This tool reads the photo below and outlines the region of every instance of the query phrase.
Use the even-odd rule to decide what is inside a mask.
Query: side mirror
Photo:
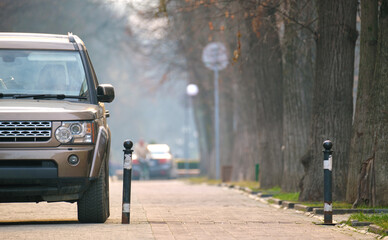
[[[113,101],[115,97],[114,89],[112,85],[108,84],[102,84],[97,87],[97,98],[99,102],[107,102],[109,103]]]

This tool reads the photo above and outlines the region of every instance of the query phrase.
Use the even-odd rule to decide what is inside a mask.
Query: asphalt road
[[[121,225],[121,215],[122,181],[111,181],[111,216],[105,224],[81,224],[77,222],[77,211],[76,204],[60,203],[4,203],[0,204],[0,239],[121,239],[223,239],[365,239],[375,239],[375,235],[358,233],[345,228],[315,225],[318,220],[292,210],[278,209],[252,199],[238,191],[214,186],[187,184],[181,181],[134,181],[132,185],[131,225]]]

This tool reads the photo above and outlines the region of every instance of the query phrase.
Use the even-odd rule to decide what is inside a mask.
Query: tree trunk
[[[309,150],[304,158],[303,164],[305,173],[301,183],[301,187],[300,200],[312,200],[317,201],[323,199],[323,163],[322,144],[324,140],[329,139],[333,142],[333,200],[344,200],[346,193],[347,172],[351,133],[352,116],[353,112],[352,93],[354,69],[354,59],[355,43],[357,38],[356,21],[357,1],[333,0],[318,0],[318,7],[317,57],[316,62],[316,72],[314,85],[312,125]]]
[[[255,176],[254,167],[258,162],[257,133],[256,110],[254,106],[257,104],[255,89],[255,81],[252,68],[248,61],[243,60],[235,67],[237,71],[234,75],[236,80],[236,84],[234,88],[234,106],[235,110],[233,130],[234,134],[234,142],[232,155],[233,157],[233,170],[232,179],[236,181],[247,180],[254,180]],[[243,43],[242,50],[244,56],[249,50],[248,46]]]
[[[220,156],[221,168],[225,165],[232,165],[232,156],[234,136],[233,131],[233,117],[235,109],[233,106],[234,99],[233,92],[233,78],[227,72],[225,69],[221,75],[219,87],[220,99]]]
[[[314,72],[315,50],[315,43],[312,31],[313,25],[302,27],[294,21],[306,24],[313,21],[316,16],[316,8],[314,1],[306,0],[294,0],[289,2],[288,11],[288,16],[294,20],[284,18],[285,30],[282,47],[283,49],[283,97],[284,110],[283,117],[283,157],[284,165],[283,169],[282,190],[288,192],[294,192],[299,191],[299,184],[303,174],[303,167],[300,161],[301,158],[308,148],[309,133],[311,121],[313,80]]]
[[[360,61],[356,109],[354,120],[350,154],[349,161],[349,166],[346,201],[354,203],[358,199],[355,205],[362,204],[371,204],[371,190],[369,187],[372,179],[366,176],[369,171],[372,163],[374,139],[374,131],[371,125],[371,120],[373,105],[371,105],[371,96],[373,95],[372,86],[374,78],[375,67],[377,51],[378,25],[378,0],[361,0],[361,21],[360,52]],[[360,171],[362,172],[359,177]]]
[[[365,120],[367,124],[364,129],[364,141],[353,147],[360,147],[366,151],[363,154],[364,159],[358,159],[358,166],[360,169],[357,182],[352,179],[352,187],[356,186],[357,190],[356,200],[354,206],[362,205],[377,206],[384,206],[388,205],[388,177],[387,173],[388,165],[388,152],[387,148],[388,140],[386,136],[388,133],[387,118],[388,106],[388,98],[386,94],[388,91],[388,0],[383,0],[380,7],[378,26],[377,48],[374,72],[374,77],[369,82],[363,83],[363,87],[367,86],[367,90],[371,92],[361,92],[360,94],[370,94],[363,96],[370,101],[368,110],[355,116],[357,120],[362,121],[363,119],[357,119],[366,116]],[[375,19],[371,19],[372,28],[363,28],[367,31],[374,31],[373,26]],[[372,37],[367,44],[375,43]],[[349,201],[353,197],[349,189]],[[375,8],[375,5],[370,5],[371,8]],[[373,56],[371,51],[368,56]],[[363,59],[362,64],[368,59]],[[357,166],[352,167],[355,171]],[[371,10],[365,7],[366,11]],[[371,155],[367,156],[368,152]]]
[[[229,106],[234,109],[232,116],[229,117],[233,119],[233,124],[229,130],[234,135],[233,139],[232,154],[231,152],[233,169],[232,180],[238,181],[243,180],[255,180],[255,174],[254,167],[258,162],[257,133],[256,110],[257,98],[256,100],[254,66],[249,58],[251,51],[247,38],[241,38],[241,36],[247,36],[248,32],[252,32],[251,27],[244,24],[238,24],[244,21],[244,12],[241,7],[240,2],[233,4],[233,9],[236,14],[237,22],[237,29],[227,36],[229,39],[229,48],[238,52],[238,56],[234,55],[235,61],[230,63],[231,67],[227,69],[226,74],[233,79],[230,89],[233,95],[233,105]]]
[[[282,143],[283,106],[282,71],[282,58],[275,13],[276,1],[272,1],[268,6],[259,6],[256,10],[256,17],[250,21],[253,30],[250,37],[250,49],[256,83],[257,111],[256,118],[257,116],[258,137],[259,141],[258,146],[260,169],[260,175],[259,179],[261,187],[265,188],[269,188],[281,185],[283,164],[281,151]]]
[[[387,162],[388,156],[388,138],[386,137],[388,133],[388,114],[387,116],[388,108],[388,95],[387,97],[388,89],[388,0],[383,0],[381,4],[379,18],[378,50],[377,54],[375,76],[375,84],[373,84],[373,105],[376,109],[373,116],[375,124],[375,134],[376,138],[375,149],[376,149],[374,162],[371,166],[373,174],[371,177],[371,184],[372,206],[388,206],[388,161]]]
[[[206,70],[202,63],[197,61],[190,56],[186,56],[186,60],[191,67],[187,70],[190,72],[189,77],[189,81],[198,85],[199,91],[197,96],[193,97],[194,116],[197,126],[199,139],[198,140],[200,152],[200,170],[202,175],[207,175],[210,177],[214,177],[214,160],[212,156],[212,153],[214,146],[213,142],[214,138],[214,129],[213,125],[214,121],[213,114],[214,113],[212,105],[213,105],[213,90],[206,82],[202,81],[198,81],[198,79],[211,78],[211,74],[204,71]]]
[[[193,102],[194,117],[197,128],[198,134],[198,139],[200,158],[200,171],[201,175],[206,175],[210,172],[208,170],[210,166],[212,161],[211,152],[213,147],[212,140],[212,129],[213,119],[211,114],[212,112],[209,106],[208,101],[210,101],[209,97],[204,87],[200,83],[196,81],[200,74],[193,74],[194,69],[191,69],[192,74],[190,74],[190,82],[195,82],[202,90],[193,99],[192,104]]]

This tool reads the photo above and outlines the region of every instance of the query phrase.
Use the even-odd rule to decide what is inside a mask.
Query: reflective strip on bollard
[[[132,154],[125,154],[124,157],[124,163],[123,168],[126,169],[132,169]]]
[[[123,212],[125,213],[129,213],[130,211],[130,204],[128,203],[124,203],[123,206]]]

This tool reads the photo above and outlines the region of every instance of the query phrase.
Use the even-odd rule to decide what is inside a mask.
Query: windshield
[[[83,98],[69,98],[73,101],[84,101],[87,96],[88,88],[85,76],[85,71],[80,56],[79,52],[73,51],[50,51],[28,50],[0,50],[0,93],[4,96],[12,96],[12,94],[34,95],[38,94],[43,95],[62,95],[75,97],[79,96]]]

